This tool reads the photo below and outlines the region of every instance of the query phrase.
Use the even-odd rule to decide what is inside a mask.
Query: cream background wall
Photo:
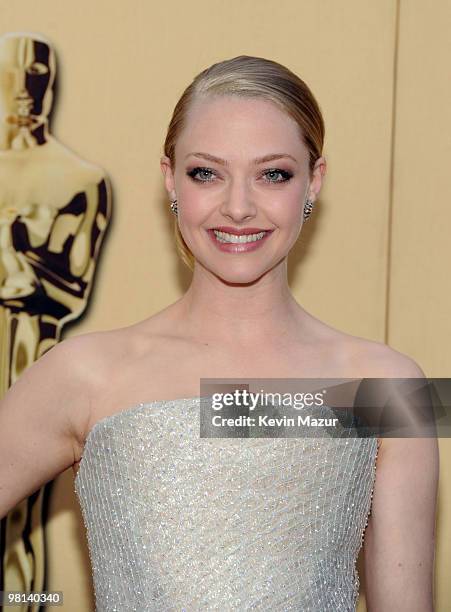
[[[296,299],[314,315],[347,332],[384,342],[418,360],[427,376],[445,377],[451,374],[451,290],[449,280],[450,185],[447,174],[451,153],[451,115],[449,74],[451,2],[435,0],[433,4],[420,0],[319,0],[285,0],[277,4],[269,0],[173,0],[169,3],[146,0],[79,0],[75,2],[51,0],[11,2],[0,0],[0,32],[36,31],[51,39],[57,54],[59,87],[51,133],[82,157],[104,167],[112,182],[114,202],[113,221],[102,251],[91,301],[83,319],[66,330],[65,336],[127,325],[151,315],[179,297],[188,284],[189,274],[178,261],[172,238],[172,221],[159,167],[165,133],[175,102],[193,76],[213,62],[243,54],[268,57],[286,65],[310,84],[325,117],[328,172],[319,202],[290,259],[290,283]],[[80,514],[74,495],[71,469],[56,479],[48,531],[51,588],[63,590],[67,612],[93,611],[88,554]],[[437,612],[448,610],[451,599],[450,574],[450,441],[442,439],[436,587]],[[358,611],[366,610],[362,593]]]

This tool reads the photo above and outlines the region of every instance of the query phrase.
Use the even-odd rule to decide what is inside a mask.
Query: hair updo
[[[175,147],[178,137],[185,125],[188,110],[196,99],[210,95],[233,95],[251,98],[262,98],[274,103],[298,124],[301,139],[309,151],[309,168],[311,177],[316,160],[321,157],[324,142],[325,128],[321,110],[314,96],[305,82],[283,65],[272,60],[253,56],[242,55],[216,63],[198,74],[184,91],[176,105],[169,124],[164,145],[164,154],[170,159],[172,168],[175,168]],[[184,263],[192,270],[194,269],[194,257],[183,239],[176,219],[175,218],[174,231],[177,249]]]

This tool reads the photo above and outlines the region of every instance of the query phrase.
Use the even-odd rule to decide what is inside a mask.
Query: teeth
[[[258,240],[262,239],[267,232],[263,231],[256,234],[240,235],[240,236],[223,232],[217,230],[213,230],[219,242],[242,244],[243,243],[254,242]]]

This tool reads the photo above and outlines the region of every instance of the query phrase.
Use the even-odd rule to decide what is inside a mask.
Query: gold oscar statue
[[[49,41],[39,34],[27,32],[15,32],[0,36],[0,353],[0,391],[1,397],[24,370],[60,340],[63,324],[81,316],[87,306],[100,249],[111,217],[111,188],[104,170],[81,159],[49,134],[49,114],[51,110],[56,70],[54,52]],[[0,591],[46,591],[45,525],[48,501],[52,483],[48,484],[18,505],[1,522],[0,536]],[[39,604],[24,605],[22,610],[40,610]]]

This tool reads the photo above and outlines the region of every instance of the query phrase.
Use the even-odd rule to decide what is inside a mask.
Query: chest
[[[301,379],[338,378],[351,377],[350,369],[346,367],[342,356],[336,351],[326,352],[318,349],[314,351],[293,346],[262,348],[232,352],[211,345],[189,350],[172,351],[166,347],[148,354],[145,359],[134,359],[126,363],[116,364],[112,369],[98,399],[97,406],[100,416],[119,411],[125,407],[145,401],[164,399],[193,397],[210,393],[212,383],[224,385],[226,390],[237,385],[249,384],[249,390],[259,391],[262,386],[269,390],[280,386],[290,389],[299,390],[301,384],[309,386],[310,382]],[[111,385],[113,379],[115,384]]]
[[[43,206],[55,211],[67,204],[76,192],[82,188],[83,184],[77,177],[67,164],[57,159],[21,160],[2,157],[0,161],[0,213],[3,217],[7,216],[13,219],[18,215],[25,213],[30,205],[36,205]]]

